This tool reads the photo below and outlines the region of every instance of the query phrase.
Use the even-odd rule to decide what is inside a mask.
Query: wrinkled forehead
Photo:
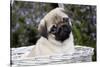
[[[57,12],[57,15],[61,17],[61,18],[65,17],[68,18],[68,15],[64,12]]]
[[[63,22],[63,18],[69,18],[69,17],[66,13],[62,12],[58,12],[60,11],[56,12],[55,18],[54,16],[52,19],[52,21],[51,19],[49,24],[48,22],[48,32],[54,24],[55,25],[56,25],[62,22]],[[70,22],[69,21],[69,23],[70,23]]]
[[[69,18],[69,17],[66,13],[62,12],[57,12],[55,17],[56,17],[55,21],[56,19],[56,23],[61,22],[63,22],[63,18]]]

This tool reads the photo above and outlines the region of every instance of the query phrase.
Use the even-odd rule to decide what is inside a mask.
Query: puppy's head
[[[41,21],[39,25],[38,29],[43,37],[48,38],[48,36],[53,38],[58,41],[62,41],[61,42],[67,39],[67,37],[68,39],[71,31],[71,24],[70,19],[66,13],[65,15],[64,9],[60,8],[55,8],[57,9],[54,9],[47,14]]]

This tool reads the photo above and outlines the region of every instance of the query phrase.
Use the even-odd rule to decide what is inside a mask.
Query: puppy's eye
[[[50,33],[55,33],[57,28],[55,25],[53,25],[50,31]]]
[[[56,26],[54,24],[51,29],[53,31],[57,30],[56,29]]]
[[[69,22],[69,18],[64,17],[63,20],[65,22]]]

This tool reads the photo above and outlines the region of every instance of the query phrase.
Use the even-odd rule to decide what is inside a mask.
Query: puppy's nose
[[[61,26],[61,29],[65,32],[69,32],[67,31],[71,30],[71,27],[68,25],[65,24]]]
[[[60,27],[66,28],[67,26],[68,25],[64,24]]]
[[[64,24],[60,26],[59,29],[59,30],[63,30],[67,28],[67,25]]]

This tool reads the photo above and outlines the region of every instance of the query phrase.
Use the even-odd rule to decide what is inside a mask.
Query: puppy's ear
[[[38,31],[40,32],[40,35],[46,38],[47,38],[48,35],[47,30],[46,22],[43,20],[42,19],[38,27]]]

